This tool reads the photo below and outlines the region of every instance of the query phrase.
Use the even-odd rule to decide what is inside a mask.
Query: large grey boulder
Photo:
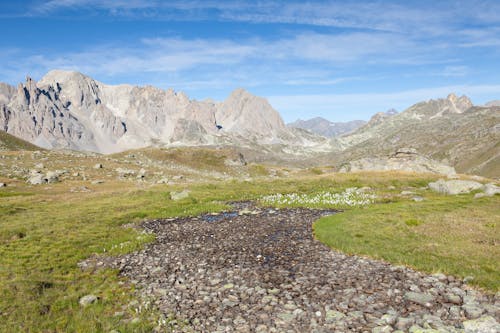
[[[39,185],[43,184],[47,182],[44,176],[40,173],[32,173],[28,179],[27,182],[32,185]]]
[[[48,171],[45,176],[45,179],[47,183],[55,183],[59,181],[59,172],[53,171]]]
[[[171,192],[170,194],[171,200],[177,201],[180,200],[190,197],[189,196],[190,191],[188,190],[184,190],[180,192]]]
[[[496,186],[495,184],[489,183],[485,185],[484,184],[483,190],[485,195],[488,196],[493,196],[500,193],[500,187]]]
[[[455,195],[459,194],[470,193],[471,191],[478,190],[483,188],[483,184],[475,181],[465,180],[445,180],[441,179],[437,181],[429,183],[428,185],[431,190],[444,194],[451,195]]]

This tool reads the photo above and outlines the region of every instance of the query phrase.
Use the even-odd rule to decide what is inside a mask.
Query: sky
[[[445,97],[452,92],[469,96],[475,104],[482,104],[490,100],[500,99],[500,1],[449,0],[393,1],[345,1],[204,1],[76,0],[16,1],[0,0],[0,81],[16,85],[28,75],[36,80],[52,69],[76,70],[106,84],[151,85],[185,92],[190,98],[224,100],[235,88],[244,88],[254,94],[267,98],[287,122],[320,116],[332,121],[367,120],[375,113],[394,108],[401,111],[419,101]]]

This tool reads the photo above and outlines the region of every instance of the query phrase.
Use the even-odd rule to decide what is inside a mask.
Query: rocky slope
[[[242,89],[235,90],[224,102],[201,101],[191,100],[184,94],[176,92],[170,89],[165,91],[151,86],[141,87],[126,85],[113,86],[104,84],[77,72],[55,70],[50,72],[37,83],[28,77],[24,84],[19,84],[17,89],[5,84],[0,84],[0,128],[9,133],[45,148],[65,148],[108,153],[155,145],[247,144],[272,144],[277,143],[304,146],[318,145],[323,139],[287,128],[280,116],[265,99],[254,96]]]
[[[347,122],[332,122],[328,120],[321,117],[317,117],[307,120],[303,120],[299,119],[293,122],[286,125],[293,128],[299,128],[304,129],[317,134],[327,137],[335,137],[352,132],[367,123],[362,120],[355,120]]]
[[[465,96],[459,97],[451,94],[445,99],[431,100],[416,104],[401,113],[387,117],[374,116],[371,121],[353,133],[339,138],[334,138],[331,142],[336,152],[330,158],[345,162],[367,157],[380,156],[387,156],[402,147],[414,148],[423,155],[452,166],[459,172],[479,174],[494,177],[500,177],[499,171],[500,167],[500,107],[493,106],[489,107],[473,106],[472,102]]]

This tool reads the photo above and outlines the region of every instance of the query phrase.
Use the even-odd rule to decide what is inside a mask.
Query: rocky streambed
[[[445,275],[428,275],[403,267],[398,267],[379,261],[343,254],[332,250],[313,238],[312,223],[321,217],[336,213],[332,211],[301,209],[259,209],[248,203],[237,203],[233,212],[187,218],[155,220],[144,223],[143,228],[158,235],[156,241],[139,252],[115,258],[109,263],[139,286],[144,296],[151,297],[156,306],[166,315],[185,320],[187,324],[170,327],[175,331],[216,332],[392,332],[396,331],[433,332],[500,332],[500,300],[498,296],[485,295],[465,285],[461,280]]]

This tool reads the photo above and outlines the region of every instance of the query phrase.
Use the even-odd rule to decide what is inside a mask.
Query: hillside
[[[357,129],[365,124],[366,122],[362,120],[356,120],[345,122],[332,122],[324,118],[320,117],[317,117],[306,120],[299,119],[293,122],[286,125],[293,128],[299,128],[307,130],[313,133],[327,137],[335,137],[349,133]]]
[[[42,150],[42,148],[41,148],[21,139],[9,134],[4,131],[0,130],[0,150],[16,151],[17,150],[26,150],[31,151],[38,150]]]
[[[414,148],[422,154],[455,167],[458,172],[477,174],[493,177],[500,177],[500,106],[485,107],[473,106],[471,101],[465,96],[458,98],[452,94],[445,99],[433,100],[416,104],[399,114],[386,118],[381,121],[371,121],[367,124],[350,135],[332,140],[332,144],[336,147],[335,159],[345,161],[353,160],[368,156],[385,156],[402,147]]]

